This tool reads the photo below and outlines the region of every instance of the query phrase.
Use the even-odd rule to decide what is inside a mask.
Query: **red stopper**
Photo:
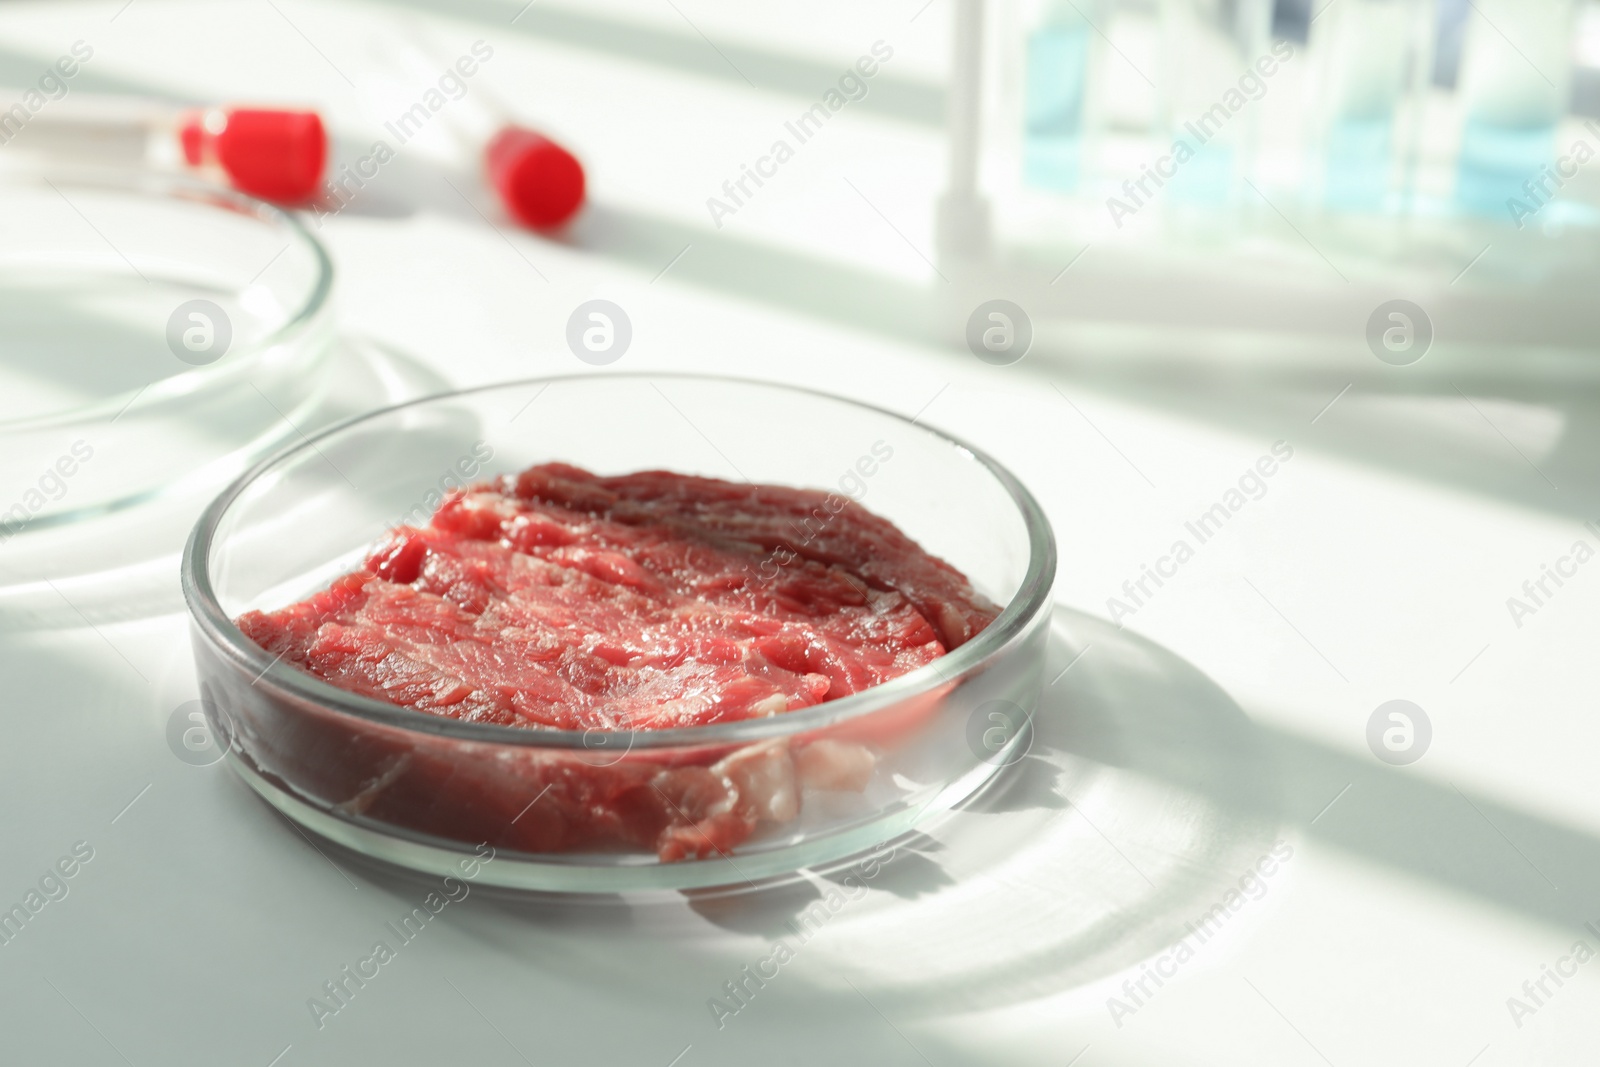
[[[556,143],[528,129],[508,125],[489,142],[485,152],[485,165],[490,180],[510,214],[521,223],[535,229],[553,229],[570,219],[584,201],[585,179],[582,166],[573,155]]]
[[[197,113],[186,118],[179,133],[186,160],[196,166],[215,163],[224,171],[236,189],[267,200],[291,204],[303,203],[315,195],[327,155],[327,137],[317,112],[239,108],[220,112]]]

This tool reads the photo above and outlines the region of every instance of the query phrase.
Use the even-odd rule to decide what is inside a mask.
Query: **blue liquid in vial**
[[[1186,128],[1174,132],[1173,143],[1183,142],[1195,153],[1178,167],[1175,176],[1167,181],[1167,188],[1174,199],[1181,202],[1215,204],[1225,202],[1229,197],[1234,181],[1236,151],[1230,143],[1218,141],[1216,135],[1203,144]],[[1162,155],[1170,154],[1170,146]]]
[[[1082,23],[1044,26],[1029,35],[1026,47],[1024,107],[1024,180],[1032,186],[1068,192],[1077,186],[1080,176],[1085,91],[1089,48],[1089,29]]]
[[[1368,119],[1345,119],[1337,122],[1328,130],[1324,184],[1324,201],[1330,207],[1341,209],[1377,209],[1384,205],[1388,189],[1393,124],[1390,116]]]
[[[1509,126],[1470,119],[1464,127],[1459,155],[1455,196],[1458,206],[1467,211],[1483,215],[1507,217],[1507,200],[1514,198],[1532,204],[1522,185],[1553,159],[1556,124]]]

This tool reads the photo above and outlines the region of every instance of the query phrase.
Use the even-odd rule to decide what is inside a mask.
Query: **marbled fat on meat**
[[[531,729],[644,730],[697,726],[781,714],[858,692],[921,667],[980,632],[998,613],[957,570],[924,551],[892,524],[846,498],[818,491],[734,483],[656,471],[603,478],[564,464],[545,464],[450,494],[426,527],[400,527],[371,552],[362,569],[286,609],[241,615],[237,625],[263,649],[340,688],[434,715]],[[514,843],[534,852],[621,843],[654,848],[664,860],[698,857],[733,848],[762,823],[793,819],[804,788],[862,788],[876,758],[859,744],[827,740],[790,752],[789,745],[768,743],[724,754],[708,766],[666,766],[631,756],[607,767],[574,762],[557,753],[496,768],[517,797],[534,781],[549,787],[550,800]],[[427,801],[387,782],[397,771],[346,801],[361,813],[398,818]]]

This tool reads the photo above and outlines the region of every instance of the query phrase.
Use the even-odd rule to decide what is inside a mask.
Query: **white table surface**
[[[0,1061],[19,1064],[713,1063],[1501,1065],[1594,1062],[1600,963],[1588,963],[1520,1021],[1506,1003],[1581,940],[1600,951],[1600,792],[1593,690],[1600,567],[1583,569],[1519,629],[1504,603],[1599,518],[1591,396],[1550,386],[1466,402],[1445,380],[1365,378],[1318,417],[1349,377],[1187,382],[1083,372],[1045,352],[1001,369],[935,339],[925,325],[944,293],[925,260],[944,156],[936,123],[949,1],[808,5],[781,13],[689,0],[562,7],[509,1],[422,24],[450,56],[482,37],[497,50],[479,78],[581,153],[591,177],[592,208],[564,244],[496,228],[450,189],[438,145],[408,148],[361,201],[320,228],[337,264],[341,330],[403,354],[415,377],[461,384],[584,370],[561,342],[571,308],[598,295],[625,306],[636,332],[619,370],[704,370],[781,379],[888,405],[980,443],[1020,475],[1048,507],[1061,548],[1057,669],[1084,658],[1049,697],[1043,775],[1010,810],[976,816],[821,933],[721,1030],[706,1001],[772,943],[787,902],[523,907],[479,894],[450,909],[320,1030],[305,1001],[416,902],[418,887],[321,855],[219,765],[196,769],[173,758],[163,736],[172,708],[195,696],[184,615],[0,634],[5,743],[0,763],[0,904],[10,905],[79,840],[95,856],[0,954]],[[377,134],[370,39],[400,8],[277,0],[219,4],[115,1],[0,7],[0,70],[13,86],[78,38],[94,43],[82,85],[216,99],[302,99],[322,105],[342,139],[363,144]],[[720,231],[703,203],[839,70],[881,37],[897,49],[875,103],[846,110]],[[1103,621],[1108,601],[1279,439],[1295,454],[1238,516],[1126,624],[1211,678],[1220,691]],[[1279,839],[1294,853],[1235,917],[1136,1012],[1115,1018],[1107,1003]],[[1420,762],[1391,769],[1367,750],[1366,722],[1377,705],[1399,697],[1425,708],[1435,736]]]

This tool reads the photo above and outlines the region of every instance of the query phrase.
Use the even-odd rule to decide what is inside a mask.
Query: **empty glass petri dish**
[[[45,173],[0,172],[0,466],[0,590],[7,591],[148,556],[148,524],[128,524],[126,516],[164,501],[190,505],[185,525],[218,487],[297,433],[297,420],[316,402],[331,338],[331,262],[320,244],[292,215],[243,194],[178,177],[134,172]],[[152,536],[169,553],[182,541],[167,532]]]
[[[266,799],[300,824],[365,855],[420,871],[446,875],[485,844],[497,851],[480,880],[522,890],[592,893],[748,885],[869,849],[933,820],[968,798],[1025,751],[1040,688],[1056,550],[1048,521],[1027,488],[983,452],[901,416],[840,398],[776,384],[701,376],[604,374],[505,384],[427,398],[354,419],[269,458],[234,484],[201,516],[182,565],[203,706],[233,768]],[[524,729],[435,716],[341,689],[267,653],[233,623],[244,611],[282,608],[354,569],[389,528],[426,519],[446,492],[472,482],[555,460],[605,474],[655,469],[850,494],[965,575],[1003,611],[979,634],[922,668],[840,699],[766,718],[664,730]],[[570,805],[647,806],[688,777],[742,779],[754,767],[780,790],[798,789],[794,811],[770,819],[733,850],[697,859],[663,859],[654,851],[574,843],[552,852]],[[864,754],[869,774],[849,786],[808,784],[802,769],[808,760]]]

